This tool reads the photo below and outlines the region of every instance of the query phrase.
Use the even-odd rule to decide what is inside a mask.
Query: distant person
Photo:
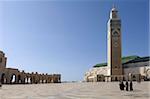
[[[119,85],[120,91],[121,89],[121,82],[120,80]]]
[[[122,89],[123,91],[125,86],[122,80]]]
[[[128,91],[128,81],[126,81],[125,86],[126,87],[126,91]]]
[[[130,91],[133,91],[133,84],[131,80],[130,83]]]
[[[119,85],[120,89],[120,90],[124,90],[125,85],[124,85],[123,81],[120,81]]]
[[[0,81],[0,89],[2,87],[2,83]]]

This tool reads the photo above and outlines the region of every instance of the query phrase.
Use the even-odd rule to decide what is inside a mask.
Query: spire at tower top
[[[117,12],[118,12],[114,4],[113,5],[113,6],[110,12],[110,16],[111,20],[113,18],[118,18],[118,16]]]
[[[111,12],[112,11],[117,11],[117,8],[116,10],[115,4],[113,4]]]
[[[115,8],[115,4],[114,5],[113,3],[112,8]]]

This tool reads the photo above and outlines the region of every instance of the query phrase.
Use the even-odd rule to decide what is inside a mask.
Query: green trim
[[[100,63],[102,64],[97,64],[94,66],[92,67],[103,67],[107,66],[107,63]]]
[[[122,57],[122,64],[126,63],[132,60],[134,60],[140,58],[139,56],[133,55],[135,56],[130,56]]]
[[[149,56],[147,57],[140,57],[136,55],[132,55],[134,56],[130,56],[122,57],[122,64],[130,63],[135,62],[148,61],[150,61],[150,57]],[[93,66],[94,68],[99,67],[106,67],[107,65],[107,63],[99,63],[101,64],[97,64]]]

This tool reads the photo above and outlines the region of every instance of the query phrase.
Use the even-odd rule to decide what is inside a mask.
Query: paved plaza
[[[68,83],[50,84],[32,84],[26,85],[3,85],[3,86],[0,90],[0,99],[150,99],[150,82],[143,82],[139,83],[135,82],[133,83],[134,91],[130,92],[131,91],[120,91],[118,84],[120,82],[96,82],[98,83],[92,82],[94,83]]]

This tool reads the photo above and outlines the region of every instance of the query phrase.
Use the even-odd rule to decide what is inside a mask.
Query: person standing
[[[127,80],[125,84],[126,86],[126,91],[128,91],[128,82]]]
[[[125,85],[124,85],[123,81],[120,81],[119,85],[120,89],[120,90],[124,90]]]
[[[122,90],[121,85],[122,87],[121,83],[122,83],[120,80],[119,85],[120,90]]]
[[[122,89],[123,91],[125,86],[122,80]]]
[[[0,89],[2,87],[2,83],[0,81]]]
[[[131,80],[130,83],[130,91],[133,91],[133,84]]]

